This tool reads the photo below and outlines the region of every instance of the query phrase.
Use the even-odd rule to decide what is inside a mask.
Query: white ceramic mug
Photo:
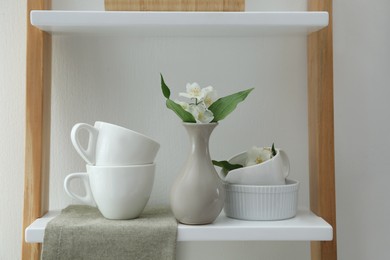
[[[236,169],[229,171],[225,177],[221,172],[220,176],[225,182],[233,184],[250,185],[280,185],[285,184],[286,177],[289,175],[290,167],[289,159],[287,155],[284,151],[280,149],[276,149],[277,153],[274,157],[262,163],[254,165]],[[245,165],[247,157],[246,151],[236,155],[229,159],[229,162],[233,164],[238,164]]]
[[[87,172],[79,173],[73,173],[67,176],[64,181],[64,189],[69,196],[85,204],[94,206],[96,201],[97,207],[105,218],[110,219],[131,219],[136,218],[141,214],[149,199],[153,186],[155,171],[155,164],[149,164],[145,165],[119,166],[97,166],[87,165]],[[77,178],[81,179],[86,191],[86,196],[81,196],[71,191],[70,184],[72,180]]]
[[[121,166],[132,165],[149,164],[153,163],[161,144],[140,133],[116,125],[97,121],[93,126],[83,123],[78,123],[72,128],[71,135],[71,139],[74,147],[80,155],[88,164],[102,166]],[[81,145],[79,138],[79,134],[81,130],[86,130],[89,135],[88,145],[86,149]]]

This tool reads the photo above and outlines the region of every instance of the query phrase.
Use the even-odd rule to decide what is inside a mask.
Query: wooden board
[[[45,214],[48,208],[49,161],[50,141],[50,97],[51,93],[50,89],[51,73],[51,36],[32,26],[29,18],[30,10],[39,10],[50,9],[50,1],[42,0],[29,0],[27,3],[27,22],[26,85],[26,123],[25,158],[24,202],[23,217],[23,232],[22,259],[40,259],[40,244],[28,244],[24,242],[24,232],[25,228],[38,218]]]
[[[308,0],[308,7],[309,11],[329,11],[329,26],[308,36],[308,112],[309,134],[309,160],[310,182],[310,206],[312,211],[326,220],[333,228],[333,241],[323,242],[311,242],[312,260],[337,260],[336,223],[335,171],[334,148],[334,122],[333,99],[333,49],[332,26],[332,0]]]
[[[110,11],[244,11],[245,5],[245,0],[105,0],[105,10]]]

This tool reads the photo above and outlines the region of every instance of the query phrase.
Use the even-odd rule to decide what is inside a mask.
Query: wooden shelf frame
[[[308,36],[307,52],[308,62],[308,96],[309,158],[310,192],[310,207],[313,212],[333,226],[333,241],[313,241],[311,245],[312,260],[337,260],[335,188],[333,96],[333,48],[332,25],[332,0],[308,0],[308,11],[327,11],[329,15],[329,25],[325,28]],[[40,244],[26,243],[24,237],[24,229],[38,218],[44,215],[48,209],[48,197],[50,129],[51,63],[51,36],[44,32],[30,25],[30,10],[50,10],[51,0],[28,0],[27,5],[27,18],[26,95],[26,126],[25,169],[23,225],[22,259],[40,259]]]

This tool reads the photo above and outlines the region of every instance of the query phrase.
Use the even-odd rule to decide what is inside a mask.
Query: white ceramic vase
[[[224,205],[225,193],[222,182],[219,177],[212,163],[209,152],[209,138],[213,130],[217,125],[217,123],[200,124],[194,123],[183,123],[188,133],[190,139],[191,147],[190,153],[186,162],[183,168],[176,179],[171,190],[171,194],[170,198],[171,206],[174,215],[178,221],[184,224],[208,224],[213,222],[219,215]]]

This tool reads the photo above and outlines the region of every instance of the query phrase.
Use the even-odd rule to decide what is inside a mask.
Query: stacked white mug
[[[131,219],[136,218],[141,214],[149,199],[154,182],[155,166],[154,160],[160,147],[159,143],[144,135],[126,128],[112,124],[97,121],[93,126],[83,123],[76,124],[72,129],[71,134],[71,138],[73,145],[78,153],[87,163],[86,167],[87,171],[80,173],[72,173],[65,178],[64,187],[67,194],[71,197],[85,204],[94,206],[96,205],[104,217],[110,219]],[[71,180],[76,178],[81,179],[86,191],[86,196],[81,196],[71,191],[70,184]],[[79,134],[83,129],[89,133],[87,149],[80,144]]]

